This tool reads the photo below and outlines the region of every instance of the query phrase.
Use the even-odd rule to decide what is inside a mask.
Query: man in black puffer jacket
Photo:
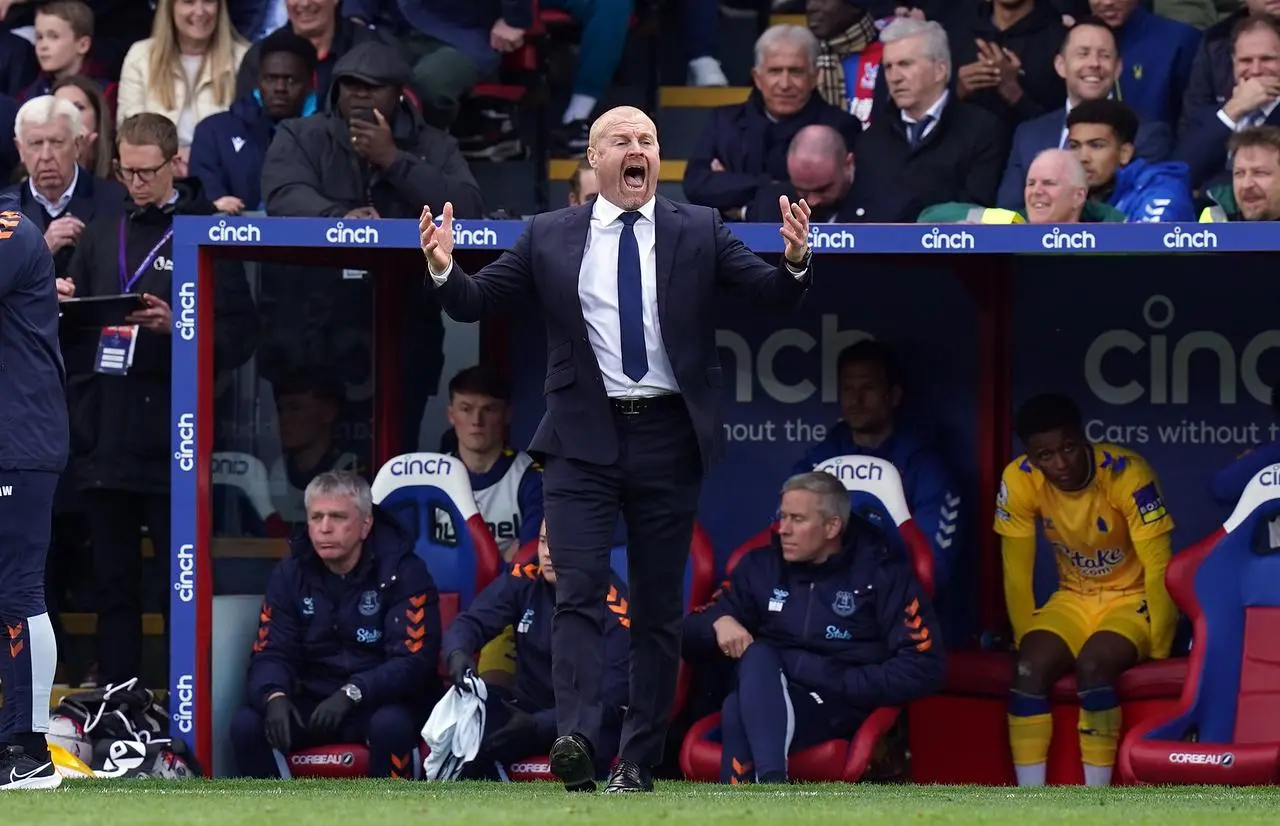
[[[174,180],[173,162],[178,153],[176,126],[163,116],[143,112],[126,120],[118,130],[119,172],[130,193],[122,214],[95,220],[85,228],[69,269],[76,297],[139,293],[147,306],[126,320],[133,326],[103,330],[66,330],[64,338],[72,439],[72,473],[83,495],[94,552],[94,567],[101,600],[96,631],[100,679],[117,684],[139,675],[142,641],[140,527],[146,526],[161,565],[167,565],[170,529],[170,404],[173,319],[171,290],[173,261],[173,216],[214,214],[196,178]],[[215,273],[214,370],[232,370],[246,362],[255,350],[260,324],[241,264],[223,260]],[[101,358],[101,344],[116,345],[127,352],[132,339],[132,353],[119,362]]]

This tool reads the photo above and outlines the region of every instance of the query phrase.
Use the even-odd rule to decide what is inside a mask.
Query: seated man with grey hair
[[[686,656],[719,652],[738,661],[736,686],[723,703],[721,783],[787,783],[787,755],[829,739],[850,737],[875,708],[909,702],[939,690],[944,680],[945,658],[934,609],[903,554],[889,546],[881,532],[852,514],[849,494],[841,482],[826,472],[807,472],[792,477],[783,485],[777,534],[770,546],[753,549],[740,559],[728,583],[708,606],[685,619]]]
[[[1007,150],[1007,130],[996,116],[973,104],[961,101],[947,88],[952,75],[952,60],[947,34],[938,22],[902,17],[887,25],[879,35],[883,43],[882,70],[891,100],[884,113],[878,113],[856,148],[862,169],[873,191],[901,188],[915,196],[923,207],[953,201],[994,204]]]
[[[1125,222],[1125,214],[1112,206],[1090,198],[1086,172],[1077,156],[1071,150],[1047,149],[1038,154],[1028,170],[1024,190],[1024,209],[1016,211],[999,208],[989,208],[975,203],[953,203],[939,204],[925,209],[917,219],[921,223],[1008,224],[1012,223],[1061,224],[1110,222]]]
[[[764,31],[755,44],[754,88],[746,102],[714,109],[689,157],[683,181],[684,195],[690,203],[719,209],[726,220],[757,220],[751,212],[759,189],[788,181],[786,154],[794,136],[805,126],[819,124],[832,127],[844,136],[847,149],[852,150],[862,131],[860,120],[829,104],[816,92],[818,41],[806,27],[779,24]],[[777,210],[777,195],[765,215],[772,216]]]
[[[115,217],[123,210],[127,194],[125,188],[115,180],[95,178],[90,171],[79,166],[78,159],[85,131],[80,111],[68,100],[50,94],[30,99],[18,110],[14,130],[14,139],[27,178],[1,192],[0,196],[11,194],[18,197],[20,211],[39,227],[54,258],[56,276],[65,278],[76,246],[86,225],[96,217]]]
[[[278,564],[268,584],[247,677],[247,704],[232,717],[230,733],[240,776],[280,777],[273,749],[285,753],[307,747],[356,742],[369,744],[369,776],[412,778],[420,732],[442,690],[437,671],[441,634],[437,589],[424,561],[414,554],[414,539],[395,517],[372,504],[369,483],[351,471],[331,471],[316,476],[306,487],[307,533],[292,540],[291,554]]]

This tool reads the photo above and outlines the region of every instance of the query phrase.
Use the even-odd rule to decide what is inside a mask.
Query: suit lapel
[[[561,283],[561,288],[566,292],[565,299],[577,308],[577,316],[581,325],[581,330],[585,332],[585,319],[582,312],[582,305],[578,293],[578,287],[585,249],[588,240],[593,207],[589,203],[565,211],[562,220],[562,240],[566,264],[566,276]]]
[[[658,314],[660,323],[665,322],[665,309],[673,267],[683,221],[683,217],[674,204],[664,198],[658,197],[655,204],[655,255]]]

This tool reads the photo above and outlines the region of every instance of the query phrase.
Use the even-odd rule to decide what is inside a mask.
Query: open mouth
[[[635,190],[640,190],[644,188],[647,175],[647,170],[645,166],[638,164],[628,164],[624,167],[623,174],[623,180],[626,187]]]

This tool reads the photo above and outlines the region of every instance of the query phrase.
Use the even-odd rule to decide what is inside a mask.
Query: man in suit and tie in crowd
[[[550,753],[551,768],[569,790],[594,791],[593,760],[601,722],[605,595],[610,581],[610,552],[619,512],[627,525],[628,581],[632,599],[630,689],[618,760],[606,792],[652,791],[652,767],[661,760],[679,664],[684,574],[703,476],[724,447],[719,410],[723,379],[715,344],[715,286],[723,286],[753,297],[765,308],[796,308],[812,282],[808,204],[779,197],[785,253],[776,266],[765,263],[728,232],[715,209],[672,202],[655,194],[660,163],[656,126],[641,110],[621,106],[602,115],[590,128],[588,157],[601,189],[595,201],[535,216],[513,248],[473,276],[453,262],[452,206],[446,202],[439,227],[427,206],[421,216],[421,244],[439,302],[454,320],[470,322],[537,297],[544,311],[547,334],[546,411],[529,448],[544,455],[544,503],[549,539],[557,554],[556,612],[553,629],[553,676],[558,736]]]

